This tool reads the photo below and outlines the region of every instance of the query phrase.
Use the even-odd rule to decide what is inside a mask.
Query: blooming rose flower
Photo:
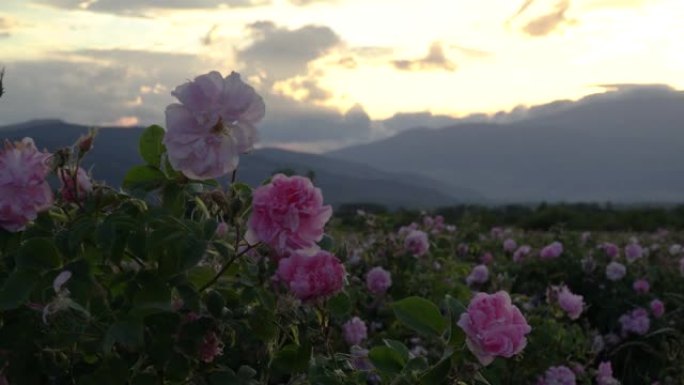
[[[642,247],[637,243],[631,243],[625,247],[625,256],[628,262],[631,263],[643,257],[644,253],[644,251]]]
[[[627,335],[630,332],[640,335],[646,334],[650,328],[650,320],[648,316],[648,312],[642,308],[637,308],[631,312],[623,315],[618,319],[622,327],[622,332],[623,336]]]
[[[169,105],[166,109],[166,120],[167,130],[163,141],[166,147],[171,165],[189,178],[201,180],[220,177],[236,169],[238,162],[238,154],[250,151],[257,137],[254,125],[262,119],[265,113],[265,107],[262,99],[252,87],[242,82],[239,74],[233,72],[224,79],[219,72],[214,71],[197,77],[192,81],[179,86],[171,93],[181,102]]]
[[[571,292],[567,286],[563,286],[558,294],[558,303],[561,308],[567,313],[570,319],[575,320],[580,316],[583,310],[584,304],[583,300],[583,296],[574,294]]]
[[[669,247],[669,253],[674,256],[678,255],[682,250],[683,249],[681,245],[679,244],[674,244]]]
[[[405,248],[412,254],[417,257],[421,256],[427,253],[429,249],[429,243],[427,234],[425,232],[418,230],[413,230],[406,236],[404,244]]]
[[[659,318],[663,316],[665,312],[665,307],[664,303],[660,300],[658,299],[654,299],[650,304],[651,311],[655,318]]]
[[[556,241],[544,247],[540,252],[540,258],[545,259],[553,259],[559,257],[563,252],[563,247],[562,243]]]
[[[480,257],[481,263],[485,264],[486,265],[490,264],[494,261],[494,257],[490,252],[486,252]]]
[[[612,262],[607,265],[606,270],[606,276],[609,280],[613,281],[617,281],[621,279],[625,276],[626,272],[626,267],[622,264],[618,262]]]
[[[615,258],[619,256],[619,248],[616,244],[608,242],[605,242],[598,247],[603,250],[606,255],[611,258]]]
[[[300,252],[296,252],[287,258],[281,259],[278,266],[276,273],[277,278],[284,282],[293,294],[301,300],[306,301],[313,300],[324,297],[330,296],[338,292],[343,288],[344,280],[346,273],[344,267],[336,257],[326,251],[320,250],[315,254],[310,256]]]
[[[349,345],[360,345],[361,342],[367,338],[367,327],[364,321],[358,317],[354,317],[343,325],[343,332],[345,340]]]
[[[477,284],[481,284],[487,282],[489,277],[489,271],[486,265],[481,264],[474,267],[470,274],[466,279],[467,285]]]
[[[23,230],[30,221],[36,219],[38,213],[47,209],[52,205],[53,199],[52,191],[46,179],[50,169],[47,161],[51,155],[46,152],[39,152],[31,138],[25,138],[20,142],[11,143],[5,142],[4,148],[0,149],[0,227],[11,232],[17,232]]]
[[[79,167],[75,176],[73,170],[67,170],[61,167],[58,171],[59,179],[61,183],[60,194],[65,201],[70,202],[83,201],[93,189],[92,183],[88,174],[83,168]],[[77,187],[74,189],[74,181]]]
[[[518,248],[513,254],[512,258],[514,262],[519,262],[523,260],[526,256],[530,254],[532,250],[530,246],[528,245],[523,245]]]
[[[216,357],[222,355],[224,346],[217,336],[214,332],[210,332],[205,335],[201,344],[199,348],[199,358],[202,362],[209,363],[213,362]]]
[[[650,289],[650,285],[648,281],[645,279],[639,279],[635,281],[634,280],[633,287],[634,291],[640,294],[644,294],[648,293]]]
[[[619,381],[613,377],[612,366],[610,362],[601,362],[599,366],[596,376],[597,385],[619,385]]]
[[[252,212],[248,223],[249,231],[248,238],[259,240],[270,246],[280,253],[290,250],[296,250],[314,247],[322,238],[325,225],[332,215],[332,208],[328,205],[323,205],[323,197],[320,189],[314,187],[311,181],[307,178],[299,176],[293,176],[289,177],[282,174],[273,175],[270,183],[256,188],[253,193]]]
[[[384,294],[392,284],[390,272],[386,271],[382,267],[378,266],[370,270],[367,275],[366,278],[367,289],[374,294]]]
[[[470,350],[478,359],[482,365],[488,365],[498,356],[509,358],[522,351],[527,343],[525,335],[529,333],[531,329],[519,309],[511,303],[510,296],[505,291],[500,291],[494,294],[479,293],[474,296],[467,307],[467,311],[462,314],[457,324],[466,333],[466,342]]]
[[[505,252],[511,252],[515,251],[518,246],[516,241],[510,238],[507,238],[503,243],[503,248]]]
[[[215,231],[215,236],[221,238],[225,237],[228,233],[229,227],[227,223],[222,221],[220,222],[219,222]]]
[[[557,366],[555,367],[551,367],[546,371],[544,376],[538,383],[538,385],[576,385],[576,378],[574,372],[566,366]]]
[[[581,235],[580,240],[582,244],[586,244],[591,238],[591,233],[589,232],[583,232]]]

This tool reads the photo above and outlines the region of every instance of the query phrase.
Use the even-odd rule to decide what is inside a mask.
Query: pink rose
[[[228,224],[226,222],[220,221],[222,222],[219,222],[215,231],[215,236],[219,238],[223,238],[224,237],[228,234],[229,228]]]
[[[469,286],[475,284],[482,284],[488,281],[489,275],[489,271],[486,265],[481,264],[474,267],[470,274],[466,279],[466,281]]]
[[[528,245],[523,245],[518,248],[513,254],[512,258],[514,262],[521,262],[526,256],[530,254],[532,250],[530,246]]]
[[[584,304],[583,300],[583,296],[574,294],[571,292],[567,286],[563,286],[558,294],[558,303],[561,308],[566,312],[570,319],[574,320],[578,319],[583,311]]]
[[[599,246],[609,258],[617,258],[619,255],[619,248],[616,244],[608,242],[605,242]]]
[[[353,317],[352,319],[346,322],[343,326],[343,332],[345,340],[349,345],[360,345],[362,341],[367,338],[367,327],[363,320],[358,317]]]
[[[545,259],[554,259],[559,257],[563,252],[563,244],[556,241],[544,247],[540,252],[540,258]]]
[[[572,370],[565,366],[557,366],[555,367],[550,367],[545,373],[544,377],[538,381],[537,385],[576,385],[576,378],[575,374]]]
[[[481,263],[485,264],[486,265],[491,264],[494,260],[494,256],[489,252],[485,252],[480,258]]]
[[[518,246],[516,241],[510,238],[507,238],[503,243],[503,248],[505,252],[511,252],[515,251]]]
[[[643,257],[644,253],[643,249],[639,244],[635,243],[631,243],[625,247],[625,256],[628,262],[631,263]]]
[[[281,259],[278,266],[276,273],[277,278],[284,282],[291,292],[300,300],[307,301],[330,296],[340,291],[343,287],[346,273],[344,267],[336,257],[326,251],[320,250],[311,256],[296,252],[287,258]]]
[[[375,267],[369,271],[366,277],[366,282],[367,288],[371,293],[376,294],[384,294],[392,284],[391,275],[389,272],[378,266],[379,267]]]
[[[613,377],[612,366],[610,362],[603,362],[599,364],[598,370],[596,375],[596,379],[597,385],[619,385],[619,381]]]
[[[179,86],[171,93],[181,102],[169,105],[166,109],[166,120],[167,130],[163,141],[166,147],[171,165],[189,178],[201,180],[220,177],[236,169],[238,164],[238,155],[251,150],[257,135],[254,125],[262,119],[265,113],[265,108],[262,98],[234,72],[225,78],[219,73],[215,71],[197,77],[192,81]]]
[[[613,281],[617,281],[622,279],[626,274],[626,267],[622,264],[618,262],[612,262],[607,265],[606,270],[606,276],[609,280]]]
[[[406,236],[405,240],[404,245],[407,251],[408,251],[416,257],[422,256],[428,252],[429,248],[428,236],[425,232],[418,230],[413,230]]]
[[[467,311],[462,314],[457,324],[466,333],[466,342],[470,350],[478,359],[482,365],[488,365],[498,356],[509,358],[522,351],[527,343],[525,335],[529,333],[531,329],[519,309],[511,303],[511,299],[507,292],[501,291],[494,294],[479,293],[475,295],[468,305]]]
[[[648,312],[642,308],[638,308],[628,313],[623,315],[618,319],[622,327],[622,333],[625,337],[628,333],[632,332],[639,335],[643,335],[647,333],[650,328],[650,320],[648,316]]]
[[[637,279],[633,284],[633,288],[636,293],[640,294],[644,294],[648,293],[650,289],[650,285],[648,281],[645,279]]]
[[[58,171],[58,176],[61,183],[61,187],[59,192],[62,198],[67,202],[71,202],[82,201],[92,192],[93,188],[91,180],[89,176],[85,170],[79,167],[75,176],[73,170],[61,168]],[[74,183],[78,187],[74,188]]]
[[[662,301],[658,299],[654,299],[650,304],[651,311],[653,315],[655,318],[659,318],[663,316],[665,312],[665,305]]]
[[[11,143],[5,142],[4,148],[0,150],[0,227],[11,232],[23,231],[29,222],[36,219],[39,212],[46,210],[53,204],[53,192],[45,179],[50,171],[48,161],[51,155],[46,152],[38,152],[32,139],[25,138],[20,142]]]
[[[209,363],[213,362],[216,357],[222,355],[224,346],[217,336],[214,332],[210,332],[205,335],[201,344],[199,348],[199,358],[202,362]]]
[[[296,250],[314,247],[323,237],[325,225],[332,215],[332,208],[328,205],[323,205],[323,197],[320,189],[314,187],[311,181],[307,178],[299,176],[293,176],[289,177],[282,174],[273,175],[271,182],[254,190],[253,194],[252,211],[248,224],[249,230],[249,238],[254,238],[270,246],[280,253],[290,250]]]

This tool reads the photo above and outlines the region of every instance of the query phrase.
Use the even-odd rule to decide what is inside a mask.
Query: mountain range
[[[237,179],[256,187],[276,171],[291,171],[301,175],[313,172],[315,176],[315,184],[323,190],[325,202],[337,206],[347,203],[379,203],[390,208],[413,208],[442,206],[469,201],[483,201],[484,197],[478,193],[464,188],[457,189],[419,174],[379,171],[364,164],[317,155],[274,149],[259,149],[241,157]],[[138,154],[138,140],[143,128],[104,127],[99,129],[93,149],[83,161],[83,166],[91,171],[93,178],[113,186],[120,186],[126,172],[131,166],[144,163]],[[87,127],[70,124],[57,120],[37,120],[0,128],[0,137],[14,141],[26,137],[32,137],[39,148],[51,151],[73,144],[79,137],[89,131]]]
[[[665,87],[640,87],[623,85],[610,92],[588,96],[577,101],[561,101],[502,116],[482,122],[462,121],[441,129],[411,129],[381,141],[341,149],[327,154],[338,159],[362,162],[380,170],[417,173],[455,186],[466,186],[482,193],[493,203],[579,201],[630,203],[684,202],[684,92]]]

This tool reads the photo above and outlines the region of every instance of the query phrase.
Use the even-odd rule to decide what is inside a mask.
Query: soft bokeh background
[[[3,0],[0,4],[0,64],[7,68],[6,84],[7,94],[0,105],[0,125],[51,117],[78,124],[132,126],[163,122],[163,108],[173,100],[169,92],[178,84],[208,70],[238,71],[267,98],[268,116],[262,127],[262,145],[318,152],[385,137],[414,126],[441,127],[455,122],[454,118],[503,119],[527,113],[525,107],[612,90],[624,90],[626,84],[662,84],[678,89],[684,88],[684,23],[684,2],[678,0],[172,0]]]

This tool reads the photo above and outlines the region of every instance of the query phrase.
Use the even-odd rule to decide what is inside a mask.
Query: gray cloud
[[[402,70],[415,71],[438,70],[455,71],[457,66],[445,56],[442,46],[439,42],[436,42],[431,45],[427,56],[421,59],[413,60],[396,60],[392,62],[395,68]]]
[[[236,57],[250,73],[265,75],[264,81],[273,82],[290,78],[297,75],[307,74],[308,70],[308,64],[326,53],[341,42],[340,37],[328,27],[311,25],[292,30],[276,26],[273,22],[261,21],[249,25],[248,28],[254,43],[236,52]]]
[[[269,4],[271,0],[89,0],[85,1],[81,0],[34,0],[34,2],[64,9],[79,9],[97,12],[120,14],[132,16],[149,16],[146,12],[162,9],[208,9],[222,7],[245,7]]]
[[[570,5],[570,0],[561,0],[556,6],[556,8],[551,12],[538,17],[530,21],[523,27],[523,31],[532,36],[546,36],[554,31],[563,24],[569,21],[566,17],[566,13]]]

